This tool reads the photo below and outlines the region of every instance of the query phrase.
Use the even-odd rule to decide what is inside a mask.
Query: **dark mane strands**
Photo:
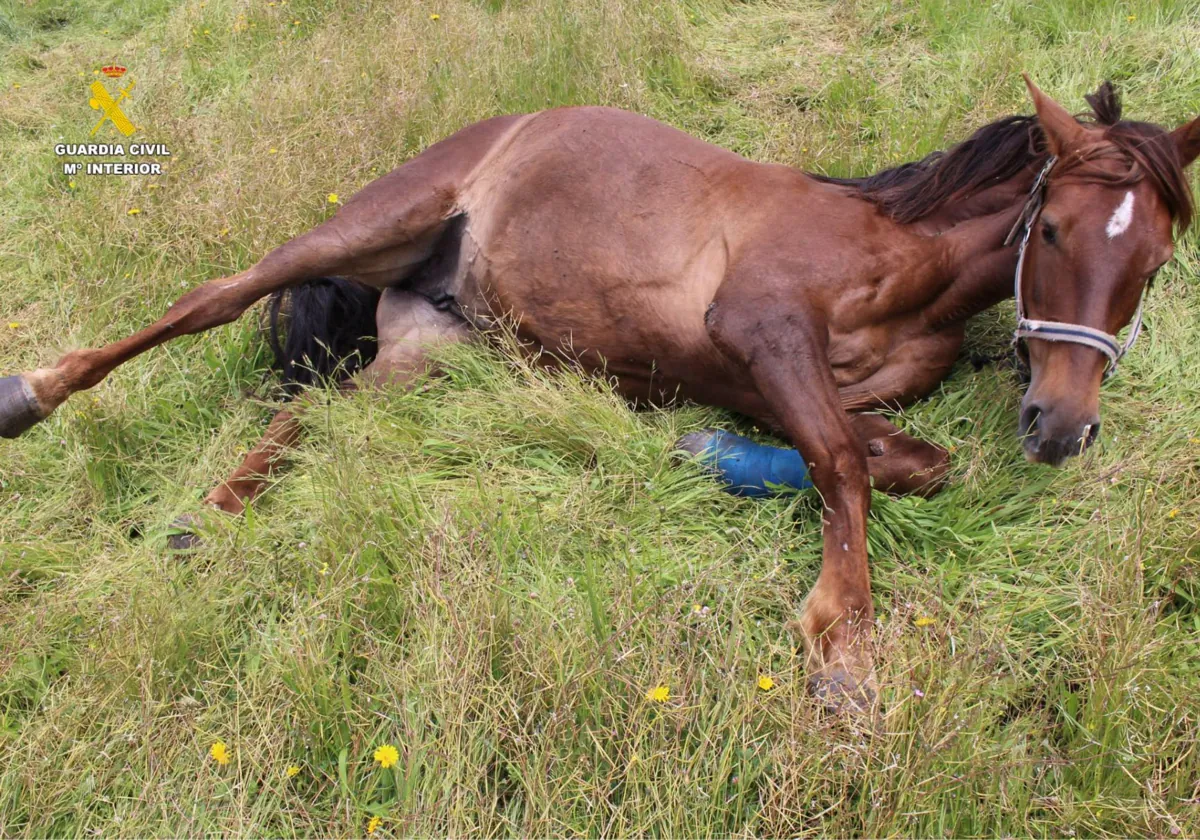
[[[1031,163],[1046,157],[1044,138],[1035,116],[1009,116],[980,128],[971,137],[946,151],[937,151],[916,162],[912,162],[868,176],[853,178],[842,178],[814,175],[820,181],[854,187],[892,219],[902,224],[912,223],[932,213],[952,198],[969,195],[984,187],[1013,177]]]
[[[856,188],[864,197],[878,206],[882,212],[902,225],[918,221],[954,199],[965,198],[986,187],[1014,177],[1025,167],[1040,167],[1048,155],[1044,136],[1035,116],[1010,116],[981,127],[968,139],[946,151],[933,152],[923,159],[867,176],[852,178],[810,175],[821,182]],[[1194,211],[1190,187],[1171,135],[1155,124],[1121,120],[1121,103],[1111,83],[1106,81],[1093,93],[1084,97],[1093,110],[1085,118],[1104,128],[1104,141],[1084,149],[1056,166],[1056,174],[1118,184],[1133,183],[1147,177],[1153,181],[1181,232],[1190,225]],[[1112,155],[1115,151],[1125,158],[1128,166],[1123,174],[1115,177],[1088,162]]]

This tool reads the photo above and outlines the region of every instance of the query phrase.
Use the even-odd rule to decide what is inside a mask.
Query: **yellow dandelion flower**
[[[383,820],[379,816],[374,816],[367,822],[366,831],[369,834],[373,834],[382,824]]]
[[[775,686],[775,681],[769,676],[763,675],[758,678],[757,685],[759,689],[765,692],[771,691]]]
[[[141,211],[139,208],[131,208],[127,210],[127,215],[132,216],[140,215]]]
[[[220,765],[226,765],[230,762],[230,757],[227,746],[221,741],[216,741],[211,746],[209,752],[210,757]]]
[[[13,329],[14,330],[19,328],[20,326],[19,322],[9,322],[8,325],[9,329]]]
[[[277,153],[277,149],[275,148],[271,148],[268,150],[268,154],[273,155]]]
[[[21,87],[22,86],[18,83],[13,83],[13,88],[16,89],[20,89]]]
[[[1136,15],[1132,14],[1131,14],[1127,16],[1127,20],[1128,22],[1132,22],[1136,20]]]
[[[334,193],[330,193],[327,197],[327,202],[331,204],[335,204],[339,202],[339,198],[338,194]]]
[[[1200,438],[1194,437],[1190,438],[1189,439],[1189,443],[1194,444],[1200,444]]]
[[[440,19],[440,15],[436,13],[431,13],[429,17],[430,21],[436,21]]]
[[[159,189],[160,185],[156,184],[151,184],[146,187],[150,190],[155,190]]]
[[[230,233],[230,227],[225,227],[219,231],[219,236],[224,237]]]
[[[299,26],[301,22],[298,20],[294,20],[293,22],[293,26]]]
[[[1180,512],[1178,508],[1174,508],[1168,512],[1168,518],[1176,518]]]
[[[74,180],[70,180],[69,179],[68,184],[69,189],[73,189],[72,190],[76,188],[76,183]]]
[[[298,765],[291,765],[286,768],[285,772],[286,778],[293,778],[301,773],[301,769]]]
[[[646,696],[650,701],[658,703],[664,703],[670,699],[670,688],[664,685],[659,685],[648,692]]]
[[[399,753],[395,746],[389,744],[381,746],[374,751],[374,759],[382,768],[386,769],[391,767],[397,763],[399,759]]]
[[[915,626],[923,628],[924,627],[930,626],[936,623],[934,618],[927,616],[921,616],[914,621]]]

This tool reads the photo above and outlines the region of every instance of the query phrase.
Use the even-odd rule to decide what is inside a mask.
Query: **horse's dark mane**
[[[971,137],[948,150],[934,152],[920,160],[862,177],[848,178],[814,175],[820,181],[855,188],[889,217],[903,224],[919,221],[952,200],[959,200],[1013,177],[1028,167],[1040,167],[1048,157],[1044,134],[1035,116],[1009,116],[979,128]],[[1121,120],[1121,103],[1111,83],[1106,81],[1092,94],[1085,97],[1093,112],[1080,120],[1104,128],[1105,149],[1098,150],[1096,158],[1115,147],[1127,160],[1127,171],[1115,180],[1119,183],[1133,183],[1147,176],[1158,190],[1181,232],[1189,226],[1193,211],[1191,191],[1175,145],[1168,132],[1154,124]],[[1079,177],[1112,182],[1114,178],[1087,165],[1090,155],[1066,163]]]

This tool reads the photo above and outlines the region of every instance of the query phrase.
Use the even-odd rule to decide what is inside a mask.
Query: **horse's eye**
[[[1047,221],[1043,221],[1042,226],[1042,234],[1044,241],[1048,244],[1054,244],[1056,241],[1057,231],[1054,225]]]

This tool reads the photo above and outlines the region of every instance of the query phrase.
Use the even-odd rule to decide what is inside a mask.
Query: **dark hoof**
[[[30,428],[42,419],[36,399],[31,388],[25,379],[19,375],[0,378],[0,438],[15,438]]]
[[[191,551],[200,548],[203,544],[203,540],[196,530],[198,518],[193,515],[185,514],[174,521],[171,526],[171,532],[168,537],[167,544],[169,549],[175,551]]]
[[[826,711],[835,715],[850,714],[866,714],[875,709],[876,694],[873,678],[868,678],[860,683],[841,668],[832,668],[823,673],[812,676],[808,682],[809,691],[823,706]]]

